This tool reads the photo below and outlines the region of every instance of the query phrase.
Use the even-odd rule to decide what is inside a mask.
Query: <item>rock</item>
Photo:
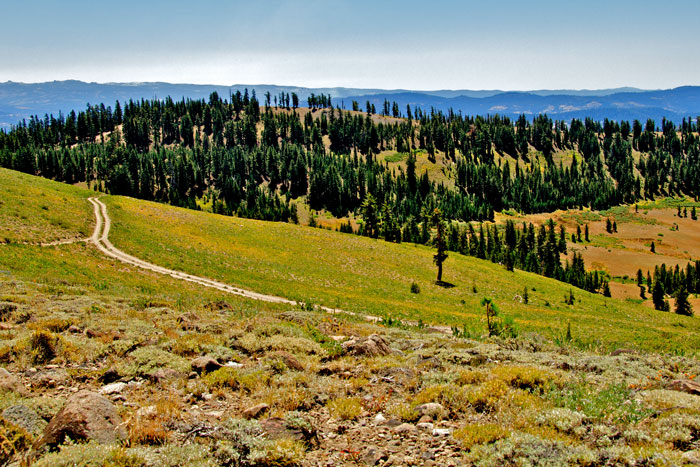
[[[46,425],[46,422],[34,411],[24,405],[14,405],[6,408],[2,413],[2,417],[6,420],[22,428],[28,432],[35,435],[40,434]]]
[[[281,359],[288,368],[295,371],[304,371],[304,367],[295,357],[290,354],[286,352],[277,352],[274,356]]]
[[[620,348],[615,350],[610,353],[610,356],[618,356],[624,354],[632,354],[636,351],[629,349]]]
[[[88,330],[85,330],[85,335],[89,338],[96,338],[104,336],[106,334],[103,332],[90,329],[86,329]]]
[[[416,426],[409,423],[403,423],[393,428],[395,433],[402,434],[411,434],[416,432],[417,430]]]
[[[441,404],[432,402],[419,405],[415,407],[416,412],[422,416],[428,416],[434,419],[442,417],[444,413],[444,408]]]
[[[154,382],[161,383],[168,380],[175,379],[181,376],[179,372],[173,369],[167,368],[160,368],[150,375],[150,379]]]
[[[435,459],[435,452],[432,450],[425,450],[421,455],[421,459],[426,460],[431,460],[431,461]]]
[[[424,415],[419,418],[418,423],[429,423],[433,421],[432,417],[428,416],[429,415]]]
[[[315,447],[319,445],[319,441],[317,432],[315,428],[309,424],[291,424],[281,418],[275,417],[265,419],[260,422],[260,426],[269,439],[278,439],[289,438],[306,443],[309,447]]]
[[[99,381],[104,384],[107,384],[112,383],[118,381],[121,377],[121,376],[116,369],[111,368],[107,370],[99,377]]]
[[[148,406],[142,407],[136,411],[136,415],[139,417],[143,417],[145,418],[156,414],[157,410],[156,406],[152,405]]]
[[[191,367],[197,374],[208,373],[215,371],[221,368],[223,366],[213,358],[209,356],[204,356],[194,359],[191,363]]]
[[[373,334],[365,338],[353,338],[343,343],[342,347],[345,352],[351,355],[364,356],[380,356],[392,354],[392,351],[387,342],[381,335]]]
[[[238,362],[237,362],[232,361],[228,362],[224,365],[225,367],[238,368],[242,368],[244,365]]]
[[[451,434],[451,430],[450,429],[442,428],[435,428],[434,430],[433,428],[432,434],[435,436],[448,436]]]
[[[92,440],[104,444],[110,444],[126,438],[126,433],[115,407],[106,397],[90,391],[82,390],[70,398],[62,410],[52,418],[45,430],[41,439],[35,443],[34,448],[38,449],[45,445],[54,446],[61,444],[67,435],[73,440]]]
[[[390,419],[383,423],[387,426],[392,427],[396,427],[402,424],[402,423],[400,420],[396,419]]]
[[[108,384],[102,387],[99,391],[101,394],[108,395],[122,393],[123,389],[127,387],[127,383],[121,382],[116,382],[114,383]]]
[[[387,419],[384,417],[382,413],[378,413],[374,418],[374,422],[376,425],[380,425],[385,423]]]
[[[30,394],[18,378],[3,368],[0,367],[0,393],[5,392],[14,392],[24,396],[28,396]]]
[[[388,455],[378,448],[373,446],[371,446],[366,449],[364,454],[362,455],[361,459],[365,464],[370,465],[376,465],[380,463],[380,461],[388,459]]]
[[[416,428],[421,431],[431,432],[434,428],[434,424],[430,422],[421,422],[416,425]]]
[[[244,410],[242,414],[245,418],[250,419],[256,418],[268,411],[269,405],[265,403],[262,403],[248,408]]]
[[[30,381],[33,387],[56,387],[61,385],[65,385],[70,381],[70,377],[66,371],[61,369],[49,369],[45,370],[39,371],[31,376]]]
[[[669,389],[696,395],[700,395],[700,384],[694,381],[686,379],[681,380],[675,380],[669,383],[668,388]]]
[[[82,331],[78,326],[74,325],[70,325],[67,331],[70,333],[75,334],[82,333]]]

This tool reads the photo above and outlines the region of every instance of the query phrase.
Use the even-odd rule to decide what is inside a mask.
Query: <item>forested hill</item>
[[[427,91],[342,88],[312,88],[272,85],[240,85],[226,86],[159,83],[91,83],[71,80],[29,84],[10,82],[0,83],[0,128],[6,128],[32,116],[40,116],[83,110],[86,103],[112,103],[118,100],[164,99],[167,95],[177,100],[182,98],[199,99],[208,97],[212,91],[223,97],[244,89],[255,90],[259,96],[269,92],[274,96],[284,93],[296,93],[303,103],[311,95],[329,95],[342,107],[350,109],[354,100],[364,109],[367,100],[379,108],[384,100],[397,101],[403,109],[408,103],[414,108],[461,111],[465,115],[484,115],[497,113],[515,118],[522,113],[531,119],[537,114],[546,113],[562,120],[593,118],[600,121],[608,118],[616,121],[653,118],[657,121],[664,117],[679,121],[683,117],[700,114],[700,87],[687,87],[658,91],[645,91],[633,88],[623,88],[596,90],[535,90],[523,92],[505,92],[498,90],[443,90]]]
[[[466,117],[450,112],[426,112],[386,100],[379,109],[370,103],[366,111],[338,109],[329,95],[309,96],[303,109],[296,93],[258,96],[247,91],[224,98],[213,92],[207,100],[156,100],[94,105],[79,113],[31,119],[7,132],[0,132],[0,166],[70,183],[83,182],[100,190],[197,209],[205,207],[217,213],[277,221],[297,222],[299,209],[324,210],[339,219],[351,215],[360,223],[344,223],[341,230],[395,241],[430,242],[435,211],[450,221],[492,220],[494,211],[512,209],[527,213],[588,206],[596,210],[655,196],[683,194],[697,197],[700,193],[700,117],[690,119],[635,122],[555,121],[543,114],[530,121],[523,114],[514,120],[504,117]],[[566,234],[552,225],[536,234],[532,226],[502,230],[450,222],[448,232],[450,249],[548,275],[597,291],[604,283],[594,277],[584,277],[580,261],[573,274],[559,263],[558,253],[566,250]]]

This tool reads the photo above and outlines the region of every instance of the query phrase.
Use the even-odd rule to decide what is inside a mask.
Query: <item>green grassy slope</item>
[[[445,279],[456,287],[442,288],[433,283],[436,272],[430,248],[408,244],[393,244],[361,237],[282,223],[272,223],[214,215],[121,197],[104,196],[113,224],[110,238],[116,247],[154,263],[262,292],[358,312],[419,320],[428,323],[466,326],[475,336],[484,332],[483,312],[478,302],[485,296],[493,297],[503,312],[513,317],[523,332],[535,331],[549,338],[563,335],[569,322],[574,336],[585,343],[608,349],[621,346],[670,351],[697,349],[699,342],[697,319],[652,311],[631,302],[619,301],[575,290],[576,302],[572,307],[563,303],[570,286],[519,270],[511,274],[498,265],[452,253],[445,264]],[[225,295],[146,272],[101,257],[93,246],[78,244],[44,248],[22,245],[0,245],[0,281],[13,276],[48,283],[62,289],[92,290],[129,297],[158,296],[171,301],[197,301],[217,299]],[[68,227],[52,225],[44,234],[50,239],[57,235],[83,235],[92,231],[93,223],[85,199],[91,192],[5,170],[0,171],[0,183],[17,188],[2,197],[0,216],[11,219],[24,230],[6,229],[12,235],[38,228],[44,221],[36,216],[37,204],[25,202],[24,186],[33,197],[56,199],[52,211],[69,213]],[[280,307],[230,297],[226,299],[253,309],[274,309]],[[518,298],[527,284],[531,304],[523,305]],[[421,294],[409,293],[412,280],[420,285]]]

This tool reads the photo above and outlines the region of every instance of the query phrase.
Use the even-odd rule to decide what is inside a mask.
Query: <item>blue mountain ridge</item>
[[[530,118],[545,112],[554,119],[568,121],[574,118],[629,120],[637,119],[644,121],[649,118],[659,121],[663,118],[679,121],[684,117],[700,116],[700,86],[686,86],[665,90],[644,90],[633,88],[622,88],[598,90],[547,90],[525,91],[476,90],[441,90],[427,91],[367,89],[335,87],[317,88],[274,85],[235,85],[231,86],[165,83],[161,82],[141,83],[90,83],[73,80],[38,83],[24,83],[10,82],[0,83],[0,128],[8,128],[33,115],[43,118],[45,114],[68,113],[72,110],[83,110],[88,103],[114,106],[116,100],[122,101],[171,97],[177,100],[182,98],[205,99],[214,91],[224,98],[237,91],[254,90],[262,103],[266,92],[273,94],[297,92],[303,106],[310,94],[331,94],[334,103],[350,110],[354,99],[363,111],[368,100],[380,112],[385,100],[397,102],[404,113],[407,105],[428,111],[432,109],[444,111],[451,109],[464,115],[504,115],[512,118],[524,113]]]

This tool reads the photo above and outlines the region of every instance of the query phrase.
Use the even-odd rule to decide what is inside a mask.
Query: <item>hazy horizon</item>
[[[694,36],[695,20],[700,13],[700,2],[673,0],[665,3],[623,0],[612,5],[599,0],[580,5],[549,0],[528,4],[507,0],[487,5],[447,0],[427,4],[413,0],[380,2],[340,0],[233,2],[211,1],[195,5],[180,0],[141,2],[131,0],[97,5],[86,0],[58,3],[47,0],[29,0],[6,5],[0,23],[0,40],[9,45],[0,50],[0,80],[32,83],[71,79],[97,83],[158,82],[217,85],[273,83],[280,86],[323,87],[428,90],[498,90],[511,91],[557,89],[588,90],[633,87],[643,89],[666,89],[700,82],[700,61],[691,58],[699,55],[700,45]]]

